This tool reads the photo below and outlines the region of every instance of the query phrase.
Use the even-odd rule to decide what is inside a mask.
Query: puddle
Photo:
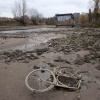
[[[86,91],[88,88],[84,83],[81,87],[80,91]]]
[[[0,33],[13,33],[26,32],[39,32],[52,30],[52,28],[39,28],[35,29],[31,29],[21,30],[16,30],[4,31],[0,31]]]

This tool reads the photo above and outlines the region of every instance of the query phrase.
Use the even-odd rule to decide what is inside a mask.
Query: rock
[[[61,57],[59,56],[57,57],[55,57],[54,60],[56,62],[60,62],[61,61]]]
[[[52,44],[50,43],[47,45],[50,47],[52,47]]]
[[[90,50],[94,48],[92,46],[88,46],[89,51]]]
[[[97,40],[93,45],[94,48],[99,49],[100,49],[100,40]]]
[[[50,49],[48,48],[45,48],[41,49],[36,49],[35,51],[37,55],[39,55],[43,54],[43,53],[48,51]]]
[[[100,65],[97,65],[95,68],[98,70],[100,70]]]
[[[0,43],[3,44],[4,44],[4,42]]]
[[[11,62],[10,58],[7,58],[5,61],[5,63],[10,63]]]
[[[0,54],[0,60],[3,60],[3,58]]]
[[[68,64],[70,64],[70,62],[66,59],[64,59],[59,56],[53,59],[55,60],[53,61],[58,62],[64,62]]]
[[[23,57],[19,57],[18,56],[17,61],[24,60],[26,59]]]
[[[33,69],[39,69],[40,67],[36,65],[35,66],[34,64]]]
[[[34,59],[38,59],[38,55],[36,53],[32,53],[32,54],[34,57]]]
[[[82,65],[84,63],[84,59],[78,54],[77,53],[77,57],[75,61],[73,62],[78,65]]]
[[[49,67],[55,67],[57,66],[51,63],[46,63],[49,65],[51,66]]]
[[[100,58],[100,51],[96,52],[96,57],[99,58]]]
[[[22,62],[24,63],[29,63],[29,59],[27,59]]]

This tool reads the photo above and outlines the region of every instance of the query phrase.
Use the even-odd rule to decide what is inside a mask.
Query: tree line
[[[41,24],[43,18],[41,13],[40,13],[35,9],[32,8],[30,9],[29,10],[26,2],[26,0],[21,0],[20,2],[16,1],[15,2],[13,5],[12,12],[13,15],[15,20],[19,22],[23,25],[36,24],[34,25]]]
[[[22,0],[20,1],[15,1],[12,6],[12,10],[13,18],[1,17],[0,18],[0,26],[13,25],[24,25],[22,26],[31,25],[44,25],[45,24],[50,25],[54,25],[55,23],[55,17],[45,18],[43,17],[42,13],[38,12],[38,10],[33,8],[30,8],[29,10],[26,0]]]
[[[12,13],[14,17],[15,20],[19,22],[23,25],[33,25],[31,24],[38,25],[45,24],[50,25],[54,25],[55,21],[55,18],[54,17],[48,18],[44,18],[42,14],[40,13],[35,9],[32,8],[30,9],[29,10],[27,5],[26,0],[21,0],[21,2],[19,2],[15,1],[15,2],[12,9]]]
[[[84,26],[97,26],[95,27],[100,26],[100,0],[92,0],[92,4],[93,4],[91,8],[91,10],[90,8],[88,13],[82,13],[80,17],[80,23]]]

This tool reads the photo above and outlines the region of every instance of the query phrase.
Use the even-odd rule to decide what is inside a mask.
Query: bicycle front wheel
[[[34,92],[45,92],[53,88],[56,83],[56,79],[55,76],[52,71],[51,71],[47,69],[37,69],[32,71],[31,71],[27,76],[25,80],[25,83],[28,89]]]

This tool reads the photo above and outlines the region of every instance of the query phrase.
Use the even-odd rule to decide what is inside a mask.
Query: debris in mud
[[[28,60],[33,60],[38,59],[38,57],[34,51],[28,51],[14,50],[16,51],[11,51],[5,52],[7,51],[0,53],[0,54],[3,60],[4,59],[5,59],[5,63],[14,62],[16,61],[21,62],[27,63],[30,61]]]
[[[45,48],[41,49],[36,49],[35,51],[37,55],[39,55],[43,54],[43,53],[48,51],[50,49],[48,48]]]
[[[33,69],[39,69],[40,67],[36,65],[35,66],[34,64]]]
[[[15,34],[13,33],[9,33],[11,34],[7,33],[2,34],[4,33],[0,33],[0,37],[1,39],[14,38],[27,38],[28,36],[28,35],[24,33],[25,34],[19,33]]]
[[[66,59],[64,59],[59,56],[55,58],[54,61],[57,62],[64,62],[70,64],[70,62]]]
[[[60,76],[59,75],[58,80],[60,80],[61,83],[65,85],[69,85],[70,82],[70,87],[78,87],[76,86],[77,84],[77,83],[79,80],[69,77]]]
[[[48,50],[52,50],[50,52],[54,51],[60,53],[58,52],[62,52],[66,55],[68,55],[75,52],[87,50],[91,53],[83,57],[76,57],[78,58],[74,61],[74,65],[75,64],[81,65],[85,63],[89,63],[92,60],[97,60],[95,59],[100,58],[100,52],[99,54],[100,46],[99,48],[100,44],[100,38],[99,40],[100,33],[98,31],[90,29],[89,30],[87,29],[88,30],[83,29],[82,31],[80,30],[76,30],[72,31],[72,33],[65,36],[65,37],[57,39],[53,39],[48,42],[48,47],[43,48],[39,48],[35,50],[32,53],[24,52],[19,51],[21,52],[16,51],[12,53],[9,52],[8,54],[6,53],[4,53],[3,58],[7,59],[6,60],[6,62],[14,61],[16,59],[17,61],[21,61],[26,59],[26,58],[30,60],[32,60],[37,59],[40,54],[41,56],[44,52],[48,52]],[[57,57],[59,58],[55,59],[54,60],[54,61],[59,62],[65,62],[69,64],[71,64],[71,62],[65,59]],[[61,31],[60,33],[68,34],[66,32],[66,31]],[[58,33],[60,32],[56,32],[54,33]],[[68,32],[70,32],[69,30]]]
[[[83,57],[82,57],[79,55],[77,55],[77,59],[73,62],[76,63],[74,64],[81,65],[85,63],[89,63],[91,59],[90,59],[88,55]]]
[[[100,70],[100,64],[95,67],[97,70]]]
[[[46,63],[49,65],[51,66],[49,67],[55,67],[57,66],[51,63]]]
[[[22,62],[25,63],[29,63],[29,59],[27,58]]]
[[[74,65],[75,64],[81,65],[85,63],[89,63],[94,60],[95,61],[99,60],[97,59],[100,58],[100,41],[99,36],[100,38],[100,32],[96,30],[90,29],[86,29],[88,30],[83,29],[82,31],[80,30],[76,31],[78,32],[73,32],[72,34],[66,35],[67,36],[60,39],[54,39],[49,42],[47,43],[49,43],[49,47],[53,47],[54,50],[59,53],[59,52],[63,52],[66,55],[68,55],[75,52],[82,51],[88,51],[91,52],[83,57],[76,57],[78,58],[74,61]],[[56,58],[58,59],[56,59],[54,60],[58,62],[62,62],[64,61],[60,58]]]
[[[58,39],[51,41],[52,46],[56,49],[58,46],[62,47],[63,45],[63,49],[76,50],[74,51],[78,50],[78,51],[83,49],[83,50],[88,48],[88,46],[93,46],[94,44],[97,45],[99,45],[99,38],[97,37],[92,36],[88,35],[88,33],[83,32],[85,33],[81,32],[79,35],[78,33],[77,31],[77,33],[64,37],[66,38]],[[98,42],[96,44],[95,44],[96,40]],[[98,41],[97,40],[98,38]]]

